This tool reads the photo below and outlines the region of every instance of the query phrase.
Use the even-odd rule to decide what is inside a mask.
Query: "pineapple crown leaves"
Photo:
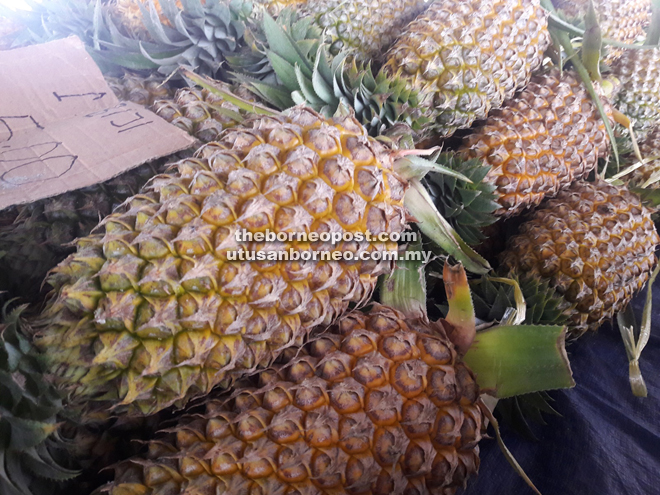
[[[534,392],[536,393],[525,394],[504,399],[498,401],[495,411],[501,418],[503,423],[509,426],[525,438],[532,441],[539,441],[532,429],[530,425],[530,421],[545,426],[544,413],[557,416],[562,415],[549,404],[554,400],[547,392]]]
[[[278,84],[278,79],[268,55],[269,40],[264,29],[264,24],[263,22],[248,22],[244,36],[245,46],[237,54],[228,54],[226,58],[229,65],[234,72],[242,77],[248,77],[254,80],[273,85]],[[317,50],[324,33],[311,17],[305,17],[299,18],[294,10],[286,8],[277,16],[277,24],[288,27],[287,31],[306,57],[310,59]]]
[[[476,159],[467,160],[449,153],[443,153],[437,159],[437,163],[451,170],[459,172],[470,180],[466,181],[448,174],[428,174],[424,179],[424,184],[432,198],[438,210],[447,220],[466,243],[473,246],[479,244],[485,237],[481,230],[485,227],[494,223],[498,218],[493,214],[499,207],[495,193],[496,186],[483,180],[491,168]]]
[[[0,492],[9,495],[32,495],[31,484],[34,477],[61,480],[71,479],[77,475],[77,471],[70,470],[58,465],[50,453],[49,444],[58,428],[57,415],[62,409],[61,398],[52,385],[44,379],[44,368],[39,358],[34,354],[31,343],[21,330],[22,325],[21,314],[27,306],[20,306],[10,311],[11,300],[3,307],[0,328]]]
[[[519,276],[513,273],[512,278],[516,281],[526,305],[525,317],[523,323],[529,325],[564,325],[568,319],[570,306],[565,299],[550,286],[548,281],[543,281],[527,275]],[[501,321],[505,319],[509,308],[516,308],[518,305],[515,285],[509,284],[485,276],[471,281],[471,286],[476,314],[479,319],[486,322]]]
[[[111,35],[106,39],[95,37],[93,46],[102,48],[94,50],[93,54],[99,61],[114,64],[131,69],[156,69],[161,73],[167,75],[174,73],[180,64],[194,67],[203,74],[217,75],[225,61],[226,54],[235,53],[242,45],[246,22],[252,10],[251,2],[243,0],[232,0],[228,2],[220,0],[186,0],[181,2],[181,7],[177,6],[176,0],[158,0],[162,13],[168,22],[164,24],[161,20],[153,0],[149,0],[148,6],[138,3],[141,13],[141,20],[150,36],[150,41],[137,40],[123,35],[106,11],[103,16],[103,21]]]
[[[11,10],[7,7],[0,5],[0,17],[5,17],[15,22],[23,28],[16,35],[13,41],[13,46],[21,46],[26,44],[41,43],[73,35],[77,36],[85,42],[91,42],[94,34],[94,22],[95,14],[100,5],[100,0],[78,0],[39,2],[32,0],[23,1],[30,8]]]
[[[352,59],[350,50],[340,51],[334,57],[330,51],[330,47],[319,38],[308,38],[309,32],[300,27],[294,15],[280,16],[276,21],[268,15],[263,16],[263,31],[266,42],[263,50],[275,75],[266,81],[258,79],[258,74],[243,72],[240,66],[234,66],[235,78],[272,105],[280,109],[288,108],[297,104],[304,103],[326,116],[332,116],[341,102],[353,108],[358,119],[365,125],[370,135],[376,135],[397,122],[406,122],[415,130],[431,123],[431,119],[417,112],[417,93],[407,88],[403,82],[397,79],[390,79],[381,73],[374,75],[369,65],[363,65]]]

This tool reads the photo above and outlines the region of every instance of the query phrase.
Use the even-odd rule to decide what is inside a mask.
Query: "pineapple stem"
[[[652,286],[660,270],[660,263],[654,270],[648,282],[647,292],[638,339],[635,338],[635,329],[637,326],[634,315],[630,306],[623,311],[619,312],[617,319],[619,327],[629,361],[629,379],[633,395],[640,397],[647,397],[647,389],[639,367],[639,361],[642,352],[649,340],[651,329],[652,307]]]
[[[195,84],[207,90],[213,94],[219,96],[243,110],[250,113],[269,116],[275,116],[280,115],[280,112],[257,103],[248,101],[236,95],[225,89],[218,86],[214,80],[208,77],[199,75],[187,69],[182,69],[183,75]]]
[[[465,354],[474,340],[476,333],[476,320],[474,307],[466,274],[462,264],[452,265],[446,261],[443,268],[443,280],[449,306],[449,310],[444,321],[448,323],[448,336],[457,349],[459,353]]]
[[[463,359],[477,376],[477,382],[482,390],[499,398],[504,398],[529,393],[560,388],[569,388],[575,385],[565,347],[566,328],[562,326],[536,325],[500,325],[477,333],[475,340]]]
[[[585,34],[583,38],[581,54],[583,64],[587,69],[592,79],[596,81],[602,81],[599,64],[602,41],[602,34],[598,22],[592,0],[589,0],[588,8],[585,20]]]
[[[617,109],[613,108],[613,118],[615,122],[625,127],[629,131],[632,144],[634,152],[636,157],[639,161],[644,161],[640,151],[635,135],[633,125],[630,119],[624,114]]]
[[[379,295],[382,304],[395,308],[411,318],[420,318],[424,321],[428,321],[426,306],[426,283],[421,241],[407,245],[406,252],[420,254],[416,256],[409,256],[404,260],[397,261],[396,267],[389,275],[385,275],[381,278]]]
[[[483,413],[493,426],[498,445],[501,451],[509,463],[513,468],[524,480],[527,484],[537,495],[541,495],[541,493],[535,486],[508,448],[506,446],[501,436],[499,424],[492,412],[480,398],[478,404]]]

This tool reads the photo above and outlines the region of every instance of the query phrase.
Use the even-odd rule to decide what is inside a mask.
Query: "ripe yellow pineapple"
[[[505,268],[546,280],[573,305],[568,323],[576,335],[589,329],[594,330],[616,313],[624,309],[635,293],[644,286],[656,262],[655,250],[660,240],[649,210],[641,203],[640,198],[623,186],[613,186],[601,180],[593,182],[577,181],[541,206],[521,228],[520,233],[509,241],[509,246],[501,257]]]
[[[430,7],[407,27],[387,55],[387,61],[383,69],[389,78],[397,76],[404,80],[409,88],[419,91],[418,112],[428,115],[438,122],[440,135],[449,136],[457,129],[468,128],[475,120],[485,118],[491,109],[497,108],[528,82],[532,72],[542,64],[543,53],[549,42],[546,14],[537,0],[447,0],[432,3]]]
[[[360,60],[369,61],[374,58],[381,58],[385,51],[401,33],[408,23],[414,19],[420,14],[432,3],[428,0],[309,0],[304,4],[303,13],[314,16],[319,26],[323,28],[332,41],[331,51],[338,51],[344,49],[354,49],[356,57]]]
[[[484,180],[497,186],[496,193],[501,207],[495,214],[502,216],[518,215],[527,208],[539,205],[545,196],[553,196],[561,189],[586,176],[596,167],[599,158],[605,158],[609,153],[609,142],[604,124],[599,115],[597,108],[578,77],[573,71],[553,69],[548,73],[534,76],[528,86],[520,93],[504,104],[503,108],[492,112],[484,123],[465,139],[460,151],[466,157],[480,159],[492,167]],[[611,112],[609,105],[602,99],[607,113]]]
[[[196,158],[179,161],[176,172],[155,178],[142,193],[128,200],[123,209],[102,220],[102,232],[78,241],[78,251],[53,270],[51,282],[56,289],[37,325],[40,331],[37,341],[60,385],[68,390],[73,402],[108,401],[131,414],[147,414],[209,392],[211,388],[247,371],[269,364],[283,349],[296,344],[316,325],[328,324],[351,305],[366,302],[380,274],[389,269],[390,262],[294,261],[262,261],[251,263],[228,260],[228,253],[237,250],[264,251],[265,243],[237,241],[236,230],[285,232],[399,232],[406,226],[402,204],[406,185],[393,171],[393,155],[370,137],[352,115],[327,119],[301,106],[282,117],[261,117],[225,132],[219,141],[200,148]],[[328,249],[327,244],[311,241],[283,243],[270,249],[287,250]],[[391,244],[347,244],[328,248],[351,251],[396,248]]]
[[[242,388],[229,400],[208,400],[205,414],[180,422],[165,440],[151,443],[147,460],[135,459],[118,467],[116,480],[106,488],[110,495],[138,495],[206,493],[328,493],[415,494],[432,493],[453,494],[479,469],[479,443],[484,427],[484,416],[477,403],[480,392],[473,375],[457,354],[441,323],[425,323],[408,319],[393,309],[377,306],[367,314],[356,312],[344,317],[336,327],[316,338],[288,363],[261,374],[258,388]]]

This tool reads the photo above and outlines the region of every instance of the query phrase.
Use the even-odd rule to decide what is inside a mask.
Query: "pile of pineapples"
[[[198,139],[197,147],[133,170],[102,184],[0,211],[0,296],[7,301],[0,336],[0,494],[22,495],[64,492],[121,495],[349,493],[354,494],[452,494],[479,468],[479,443],[493,417],[481,394],[506,398],[506,383],[493,387],[480,357],[488,337],[476,329],[562,333],[557,351],[566,362],[564,344],[612,320],[651,279],[659,240],[654,220],[660,174],[660,15],[647,0],[548,1],[532,0],[45,0],[26,11],[0,10],[0,50],[76,35],[82,39],[119,98],[141,104]],[[400,234],[412,229],[436,255],[426,269],[383,261],[234,261],[227,254],[236,250],[405,252],[396,242],[366,243],[280,242],[275,246],[237,240],[236,231],[265,232]],[[133,438],[154,439],[144,447],[128,441]],[[564,386],[544,384],[527,393]],[[31,304],[10,311],[17,299]],[[114,473],[103,468],[118,462]]]

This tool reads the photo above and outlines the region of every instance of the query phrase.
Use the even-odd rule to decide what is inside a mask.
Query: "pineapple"
[[[419,133],[419,140],[450,136],[456,129],[469,127],[475,119],[483,119],[491,109],[499,107],[503,101],[528,82],[532,72],[540,66],[544,50],[549,44],[546,15],[536,0],[472,1],[468,3],[452,0],[435,2],[406,27],[402,35],[385,56],[386,64],[375,74],[369,65],[352,60],[347,62],[351,51],[341,50],[332,58],[330,47],[321,43],[320,36],[308,29],[309,25],[294,16],[277,19],[277,26],[268,20],[269,37],[249,54],[227,59],[239,78],[250,90],[279,109],[286,109],[303,101],[316,110],[330,116],[343,103],[352,105],[360,121],[372,135],[378,135],[398,123],[404,123]],[[339,45],[335,44],[332,51],[338,51]],[[292,43],[297,50],[289,49]]]
[[[499,107],[505,99],[512,97],[516,91],[527,84],[533,71],[540,67],[545,49],[549,43],[546,14],[537,0],[448,0],[435,2],[421,15],[408,26],[389,52],[383,69],[389,78],[402,78],[411,89],[419,92],[418,112],[434,117],[439,126],[438,133],[442,136],[450,136],[457,129],[467,128],[476,120],[485,118],[491,109]]]
[[[27,300],[33,300],[39,297],[41,284],[49,271],[76,249],[71,244],[76,238],[88,235],[103,217],[111,213],[114,208],[129,197],[137,193],[148,180],[162,170],[163,164],[158,161],[143,165],[106,182],[24,205],[11,207],[0,212],[0,253],[4,252],[4,256],[0,256],[0,291],[7,291],[13,296],[19,296]]]
[[[316,338],[287,364],[261,373],[258,388],[241,388],[229,400],[211,399],[206,402],[206,413],[190,418],[171,429],[170,437],[150,445],[148,459],[134,459],[118,467],[115,481],[104,489],[111,495],[137,495],[211,493],[369,493],[374,494],[455,493],[479,467],[479,446],[484,427],[484,416],[478,404],[479,390],[473,375],[454,350],[441,323],[430,323],[411,319],[388,307],[376,306],[367,314],[355,312],[343,318],[337,326]]]
[[[609,142],[604,124],[600,117],[596,106],[574,71],[553,69],[546,74],[536,75],[523,91],[505,103],[504,107],[491,113],[487,120],[465,139],[458,153],[466,157],[479,159],[492,166],[484,181],[495,185],[500,207],[495,213],[499,216],[511,216],[519,214],[527,208],[539,205],[544,197],[554,195],[574,181],[585,177],[596,167],[599,158],[606,158],[609,153]],[[607,113],[612,113],[608,104],[604,101]]]
[[[638,138],[643,138],[660,120],[660,49],[632,49],[627,51],[612,65],[612,74],[619,80],[621,88],[614,103],[618,110],[623,113],[632,120]]]
[[[650,180],[651,182],[647,187],[653,189],[660,188],[660,182],[656,179],[660,178],[660,127],[654,127],[639,144],[639,147],[642,158],[651,160],[629,174],[623,177],[627,182],[629,186],[635,186],[640,187],[645,186],[645,183]],[[634,154],[630,153],[626,158],[624,164],[624,168],[637,162],[638,161]]]
[[[380,274],[390,269],[390,261],[324,261],[312,262],[265,260],[250,264],[231,260],[238,250],[269,251],[264,243],[236,237],[236,230],[283,232],[401,232],[405,225],[403,202],[406,183],[393,172],[393,154],[367,135],[351,114],[327,120],[305,107],[296,107],[286,116],[257,118],[244,125],[227,130],[219,141],[201,147],[195,158],[179,161],[177,173],[156,177],[149,186],[100,224],[105,231],[78,241],[78,251],[53,270],[50,282],[56,289],[38,322],[37,346],[45,352],[51,371],[74,402],[108,401],[115,405],[112,413],[149,414],[209,392],[211,388],[271,362],[284,349],[297,344],[315,326],[329,324],[351,304],[363,304],[369,297]],[[373,244],[343,243],[336,247],[314,240],[283,242],[270,250],[396,250],[396,243]]]
[[[645,33],[645,28],[649,25],[651,17],[651,0],[551,0],[555,7],[572,23],[581,23],[585,17],[589,5],[589,1],[593,1],[598,23],[603,37],[623,43],[633,43],[643,37]],[[618,47],[610,46],[603,61],[609,64],[621,56],[625,50]]]
[[[277,16],[282,10],[286,8],[297,9],[305,5],[309,0],[255,0],[255,5],[260,8],[265,9],[270,15]]]
[[[116,22],[116,25],[127,35],[135,39],[150,40],[149,32],[142,20],[142,12],[144,8],[148,13],[149,5],[149,0],[110,0],[108,7],[110,15]],[[167,17],[163,14],[161,6],[158,0],[154,0],[153,3],[155,10],[160,22],[166,26],[172,27]],[[177,0],[175,5],[178,9],[182,8],[180,0]]]
[[[220,139],[221,133],[226,129],[237,125],[247,115],[239,107],[207,91],[193,88],[180,88],[172,100],[157,100],[150,108],[159,116],[194,136],[201,141],[206,143]],[[250,95],[246,95],[246,100],[254,100]]]
[[[147,107],[151,107],[155,101],[162,99],[170,99],[173,95],[173,90],[163,79],[153,75],[145,77],[129,73],[125,73],[121,78],[106,76],[106,81],[119,100],[124,101],[129,101]]]
[[[660,241],[649,210],[642,204],[638,196],[632,193],[624,186],[613,186],[601,180],[593,182],[577,181],[554,198],[546,201],[521,227],[520,233],[509,241],[509,246],[502,256],[503,268],[547,280],[572,306],[568,323],[575,335],[597,328],[617,312],[623,310],[636,292],[641,290],[656,262],[655,249]]]
[[[332,41],[331,52],[336,53],[345,49],[355,49],[355,55],[360,60],[368,61],[374,58],[380,58],[398,36],[403,28],[425,10],[431,4],[430,0],[348,0],[308,0],[304,6],[304,13],[314,16],[319,26],[323,28]]]

